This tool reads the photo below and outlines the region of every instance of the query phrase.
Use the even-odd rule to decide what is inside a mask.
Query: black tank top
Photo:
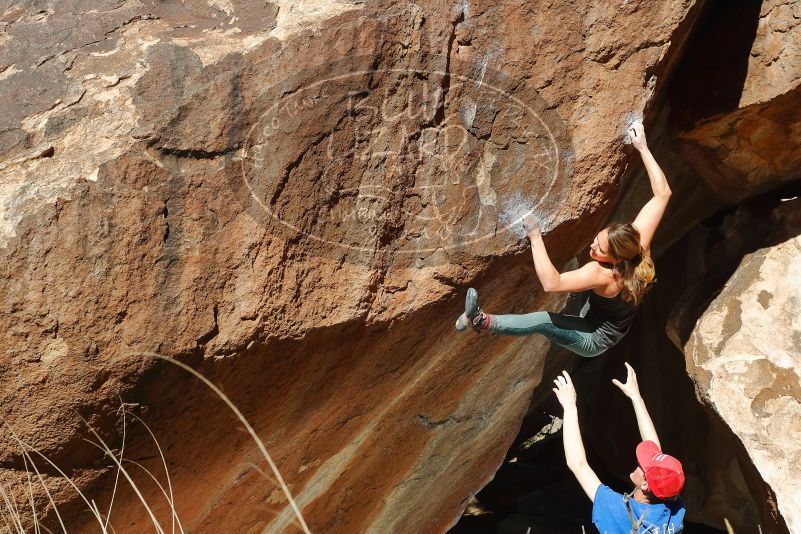
[[[586,301],[582,309],[581,315],[587,319],[595,328],[593,335],[594,341],[608,347],[618,343],[628,331],[637,308],[635,304],[624,300],[621,291],[616,297],[608,298],[598,295],[593,290],[586,290]]]

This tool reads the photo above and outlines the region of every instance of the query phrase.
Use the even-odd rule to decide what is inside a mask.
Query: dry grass
[[[145,496],[129,470],[132,467],[145,473],[158,489],[169,507],[171,514],[169,532],[184,534],[184,528],[175,505],[175,499],[167,461],[157,438],[149,426],[138,416],[128,411],[127,407],[120,398],[120,413],[122,420],[122,444],[118,453],[114,452],[87,420],[78,414],[93,438],[85,441],[103,452],[112,463],[115,470],[114,484],[107,508],[103,513],[96,502],[85,494],[74,480],[46,455],[22,438],[1,415],[0,423],[9,433],[21,451],[24,464],[24,474],[20,473],[22,480],[16,479],[13,493],[0,482],[0,518],[0,530],[9,533],[25,534],[32,531],[36,534],[53,532],[42,523],[47,511],[52,511],[62,532],[68,531],[58,507],[37,464],[43,462],[56,471],[60,477],[67,481],[89,510],[102,533],[114,534],[112,523],[112,512],[120,483],[127,483],[140,502],[155,530],[160,534],[166,534],[165,526],[161,524]],[[311,533],[288,487],[262,441],[241,412],[219,388],[195,370],[179,361],[156,353],[141,353],[134,356],[146,356],[166,361],[190,373],[205,384],[235,415],[250,435],[270,467],[271,476],[254,466],[266,481],[281,488],[294,512],[300,529],[305,533]],[[129,417],[135,420],[145,428],[156,447],[164,473],[164,481],[140,463],[124,457]],[[35,498],[37,485],[42,487],[47,498],[47,504],[44,510],[38,509]]]

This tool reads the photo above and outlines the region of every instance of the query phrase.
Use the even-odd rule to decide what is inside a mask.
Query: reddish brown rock
[[[711,189],[720,197],[730,201],[740,200],[796,179],[801,175],[801,126],[801,115],[799,111],[801,100],[801,87],[797,87],[766,103],[754,104],[730,114],[703,122],[691,131],[682,136],[683,143],[682,154],[705,180]]]
[[[569,260],[612,210],[627,160],[622,138],[627,114],[643,111],[672,64],[698,12],[691,0],[533,5],[524,2],[398,3],[108,2],[97,0],[39,8],[29,3],[6,8],[0,57],[3,250],[2,325],[3,477],[22,493],[27,459],[8,429],[46,455],[96,501],[119,533],[150,529],[151,520],[127,483],[112,494],[116,470],[109,456],[86,441],[85,418],[123,458],[162,526],[172,521],[163,493],[137,464],[166,482],[150,435],[129,417],[123,443],[120,403],[150,425],[167,459],[176,508],[186,531],[287,531],[294,515],[254,442],[221,401],[191,376],[145,355],[151,351],[191,364],[224,390],[242,411],[270,451],[313,532],[442,531],[456,519],[469,498],[493,473],[513,438],[542,372],[544,341],[457,336],[452,325],[468,282],[479,286],[487,307],[512,311],[558,305],[538,295],[524,245],[509,224],[533,203],[542,214],[556,263]],[[52,467],[43,466],[54,499],[71,529],[97,528],[85,505]],[[58,523],[40,484],[33,497],[49,526]],[[426,107],[431,113],[402,115]]]
[[[801,8],[796,4],[771,0],[760,3],[742,3],[730,11],[741,21],[736,31],[719,32],[712,37],[729,45],[717,48],[736,57],[747,57],[747,61],[735,67],[730,58],[721,58],[717,65],[728,67],[728,72],[718,72],[720,67],[712,66],[713,72],[694,72],[700,76],[710,76],[726,82],[709,82],[706,94],[699,95],[698,102],[687,107],[707,107],[719,112],[691,126],[681,136],[681,155],[694,167],[717,196],[729,202],[735,202],[797,179],[801,173],[801,137],[799,104],[801,100],[801,62],[798,50],[801,34]],[[738,51],[744,44],[751,52],[746,56],[740,56]],[[753,35],[741,35],[753,27]]]

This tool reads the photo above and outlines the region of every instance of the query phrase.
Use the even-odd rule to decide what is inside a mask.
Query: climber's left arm
[[[632,127],[629,135],[635,148],[639,151],[647,172],[652,190],[654,196],[645,205],[641,210],[632,224],[638,231],[640,235],[640,242],[642,249],[649,251],[652,239],[668,205],[672,192],[664,174],[648,147],[643,125],[637,122]]]

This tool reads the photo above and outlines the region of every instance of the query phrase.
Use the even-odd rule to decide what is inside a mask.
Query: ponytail
[[[649,252],[641,247],[639,232],[630,224],[615,224],[609,227],[608,238],[610,245],[610,254],[614,257],[620,259],[613,266],[616,280],[621,287],[621,295],[625,301],[638,305],[651,284],[655,282],[655,267]]]
[[[625,265],[624,269],[626,274],[621,273],[620,280],[624,300],[639,305],[642,298],[649,288],[649,287],[655,280],[655,267],[649,253],[641,249],[640,254],[631,260],[621,262],[620,266]]]

